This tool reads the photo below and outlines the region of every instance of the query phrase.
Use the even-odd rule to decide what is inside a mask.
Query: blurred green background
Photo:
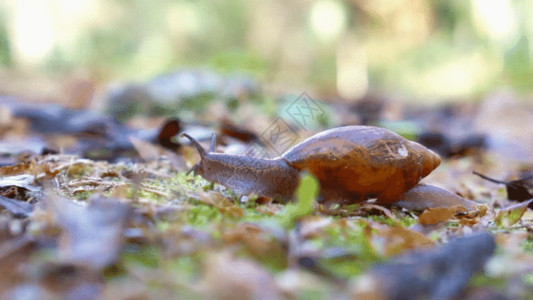
[[[225,73],[249,73],[264,85],[275,90],[305,90],[348,99],[354,99],[371,92],[401,95],[409,99],[424,101],[477,99],[494,89],[509,88],[527,95],[533,88],[533,1],[487,0],[359,0],[344,1],[330,0],[310,1],[260,0],[193,1],[147,0],[2,0],[0,6],[0,93],[13,93],[16,88],[39,90],[39,86],[46,86],[46,78],[81,78],[101,87],[113,80],[147,80],[159,74],[187,67],[201,67]],[[15,84],[17,78],[35,78],[32,85]]]

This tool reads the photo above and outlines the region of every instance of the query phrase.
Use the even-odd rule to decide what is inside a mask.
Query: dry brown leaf
[[[302,219],[299,224],[299,229],[301,237],[308,239],[308,238],[319,237],[324,233],[324,229],[332,224],[333,220],[330,218],[326,218],[319,216],[309,216]]]
[[[533,199],[516,204],[511,205],[500,210],[497,214],[494,220],[497,226],[502,226],[507,227],[511,226],[521,220],[522,217],[528,208],[528,207],[533,201]]]
[[[243,244],[253,256],[265,258],[275,255],[276,257],[283,255],[284,251],[280,243],[278,243],[271,233],[265,231],[260,227],[254,224],[248,223],[240,225],[234,229],[224,232],[222,238],[229,244]]]
[[[388,209],[382,206],[374,204],[368,203],[364,203],[360,208],[360,210],[367,209],[374,209],[380,211],[385,214],[385,215],[396,223],[398,223],[398,221],[391,211]]]
[[[428,237],[418,232],[411,230],[400,225],[390,227],[389,226],[377,228],[373,226],[373,229],[377,229],[378,232],[372,233],[370,240],[375,250],[385,256],[391,256],[399,254],[409,249],[425,248],[433,245],[434,241]]]
[[[256,209],[257,211],[262,213],[266,215],[275,215],[283,211],[283,210],[285,206],[280,204],[274,203],[266,203],[266,204],[258,206]]]
[[[4,166],[0,167],[0,176],[11,176],[15,175],[31,173],[30,171],[29,171],[32,165],[30,162],[21,162],[14,165],[8,166]]]
[[[202,286],[208,295],[213,298],[237,300],[242,299],[280,299],[281,297],[279,289],[276,285],[273,278],[263,267],[252,261],[234,257],[234,255],[228,252],[223,252],[219,253],[214,253],[207,259],[205,267],[205,273]]]
[[[467,212],[467,210],[464,206],[460,205],[455,205],[451,207],[429,208],[427,209],[419,216],[418,221],[420,224],[429,225],[440,223],[448,220],[459,213]]]
[[[244,209],[234,204],[231,200],[218,192],[212,191],[210,192],[202,192],[200,195],[199,200],[207,204],[212,205],[218,208],[220,212],[225,214],[229,214],[235,217],[240,217],[244,216]]]

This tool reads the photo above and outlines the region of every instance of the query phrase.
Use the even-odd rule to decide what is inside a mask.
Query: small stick
[[[474,174],[486,180],[496,183],[503,184],[507,185],[508,183],[508,182],[497,180],[486,176],[475,171],[473,171],[473,175]]]

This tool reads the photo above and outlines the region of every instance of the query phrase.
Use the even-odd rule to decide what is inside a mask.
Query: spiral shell
[[[431,172],[440,164],[441,160],[439,155],[416,142],[410,141],[395,133],[383,128],[368,126],[347,126],[327,130],[312,136],[285,152],[282,156],[293,167],[299,170],[306,170],[315,175],[321,184],[321,195],[326,198],[330,195],[343,195],[353,199],[366,199],[376,197],[380,203],[392,203],[398,200],[400,195],[415,186],[420,180]]]

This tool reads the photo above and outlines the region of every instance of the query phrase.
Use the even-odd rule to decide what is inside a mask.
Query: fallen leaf
[[[257,225],[250,223],[245,223],[223,233],[222,239],[229,244],[236,245],[240,244],[246,247],[246,248],[254,257],[273,262],[275,260],[284,260],[284,250],[280,241],[274,237],[273,233]]]
[[[203,286],[209,296],[213,298],[220,299],[281,299],[280,292],[272,276],[264,269],[259,265],[249,260],[234,257],[232,253],[226,252],[214,253],[207,259],[205,267],[205,275],[203,279]]]
[[[31,167],[31,163],[27,162],[19,162],[13,165],[4,166],[0,167],[0,176],[10,176],[28,173],[28,172]]]
[[[167,120],[161,127],[158,134],[157,139],[158,144],[165,148],[172,150],[175,150],[181,147],[181,145],[172,139],[181,131],[182,127],[181,121],[177,118],[173,118]]]
[[[88,205],[77,204],[69,200],[55,196],[49,196],[48,201],[49,208],[55,216],[62,230],[62,233],[59,240],[59,256],[65,262],[87,266],[92,269],[100,270],[116,261],[122,246],[123,234],[126,219],[129,212],[129,206],[116,199],[102,197],[97,195],[90,198]]]
[[[497,180],[486,176],[475,171],[473,171],[473,174],[477,175],[486,180],[496,183],[500,184],[504,184],[506,187],[508,199],[517,201],[522,202],[533,198],[533,175],[529,176],[517,180],[507,181],[509,182]],[[529,207],[533,209],[533,204]]]
[[[426,225],[430,225],[435,224],[446,221],[459,213],[463,213],[467,211],[467,209],[460,205],[455,205],[451,207],[428,208],[419,216],[418,220],[420,224]]]
[[[220,132],[224,135],[232,137],[240,140],[245,142],[249,142],[260,141],[256,133],[243,127],[235,125],[233,122],[228,119],[223,119],[220,124]]]
[[[35,177],[31,175],[15,175],[17,176],[12,176],[4,177],[0,179],[0,188],[8,187],[13,186],[21,187],[33,192],[40,192],[41,188],[33,185],[33,184]]]
[[[0,179],[0,193],[4,196],[15,199],[13,198],[24,200],[30,198],[40,198],[42,195],[41,191],[41,187],[33,185],[35,178],[33,175],[16,175],[12,176],[4,177]]]
[[[27,217],[31,214],[33,209],[33,205],[27,202],[22,201],[8,198],[5,197],[0,195],[0,206],[9,211],[16,217],[19,218],[23,218]]]
[[[494,219],[495,224],[498,226],[509,227],[516,223],[521,219],[528,207],[533,201],[531,198],[530,200],[509,206],[504,208],[499,211]]]
[[[199,200],[207,204],[214,206],[222,213],[231,215],[235,217],[240,217],[244,216],[244,209],[238,206],[232,201],[227,197],[218,192],[210,191],[212,192],[204,192],[200,194]]]
[[[397,224],[396,226],[377,227],[375,226],[371,227],[377,231],[372,234],[370,240],[376,252],[384,256],[391,256],[399,254],[407,250],[428,247],[433,245],[434,241],[420,233]]]

